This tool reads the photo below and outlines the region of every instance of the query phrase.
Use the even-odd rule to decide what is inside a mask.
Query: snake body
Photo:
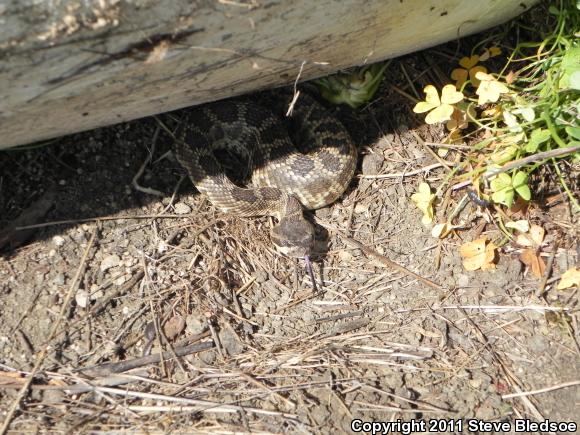
[[[303,208],[316,210],[333,202],[345,191],[353,175],[356,165],[356,150],[344,126],[326,111],[323,106],[307,95],[301,95],[294,106],[292,115],[288,121],[258,103],[242,100],[234,100],[212,103],[191,110],[181,123],[176,135],[175,153],[178,161],[184,167],[195,186],[216,206],[225,212],[241,216],[272,215],[280,221],[271,231],[271,237],[278,250],[284,254],[296,257],[308,256],[314,240],[314,231],[311,224],[302,215]],[[251,176],[250,187],[240,187],[230,180],[215,155],[218,150],[227,150],[243,158]]]

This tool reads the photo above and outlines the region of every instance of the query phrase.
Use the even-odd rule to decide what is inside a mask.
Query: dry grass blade
[[[550,387],[548,387],[541,389],[531,391],[514,393],[510,394],[502,395],[502,399],[509,399],[513,398],[526,396],[540,394],[561,389],[566,388],[572,387],[580,385],[580,380],[576,380],[578,381],[573,381],[564,383]]]
[[[197,406],[196,412],[209,412],[220,413],[243,412],[251,413],[261,415],[265,415],[278,416],[293,419],[297,417],[295,414],[292,414],[249,407],[227,404],[216,403],[208,401],[169,396],[158,394],[149,393],[105,387],[94,386],[92,390],[121,396],[146,399],[176,403],[187,405],[193,405]],[[128,405],[128,409],[135,411],[140,409]]]
[[[360,175],[359,178],[364,179],[375,179],[396,178],[404,178],[404,177],[416,175],[430,171],[444,166],[440,163],[435,163],[422,168],[406,172],[385,174],[371,175]]]

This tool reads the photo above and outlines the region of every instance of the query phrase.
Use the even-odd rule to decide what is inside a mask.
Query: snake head
[[[312,224],[302,217],[298,218],[293,216],[282,218],[277,225],[273,227],[270,234],[272,242],[280,253],[289,257],[300,258],[310,255],[314,245],[315,237],[315,230]]]

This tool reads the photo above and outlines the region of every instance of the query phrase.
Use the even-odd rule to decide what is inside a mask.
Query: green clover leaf
[[[512,180],[509,174],[504,173],[500,173],[496,178],[491,181],[490,185],[493,192],[492,196],[492,200],[496,203],[503,204],[510,207],[513,202],[514,196],[514,190],[512,186]]]
[[[531,192],[529,187],[527,184],[528,176],[525,172],[519,171],[513,175],[512,180],[512,184],[513,188],[518,194],[521,197],[526,201],[529,201],[531,198]]]
[[[527,184],[528,176],[525,172],[517,171],[512,177],[506,173],[501,173],[491,181],[490,185],[493,192],[492,199],[495,203],[503,204],[509,207],[513,204],[515,193],[528,202],[531,198],[531,190]]]
[[[537,128],[533,130],[527,143],[524,148],[525,151],[531,153],[535,153],[541,144],[549,140],[551,136],[550,132],[546,129]]]

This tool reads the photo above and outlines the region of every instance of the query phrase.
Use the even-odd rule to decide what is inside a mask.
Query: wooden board
[[[24,0],[10,0],[0,6],[0,149],[150,115],[192,105],[293,82],[301,71],[300,80],[322,76],[351,66],[369,63],[421,49],[489,28],[513,17],[532,5],[533,0],[366,0],[253,0],[249,1],[221,0],[70,0],[61,2]]]

